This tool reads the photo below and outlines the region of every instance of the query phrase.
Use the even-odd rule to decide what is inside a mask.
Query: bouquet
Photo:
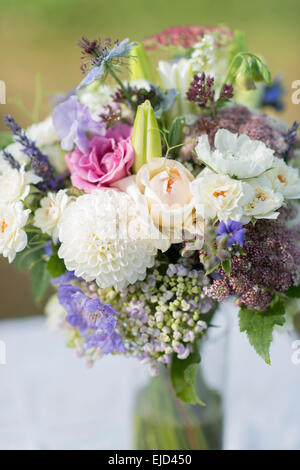
[[[300,296],[300,232],[297,218],[300,195],[298,123],[290,126],[261,112],[266,105],[281,110],[282,89],[278,80],[272,83],[269,69],[261,58],[247,51],[243,34],[224,27],[189,26],[171,28],[140,43],[128,41],[90,40],[84,37],[78,42],[82,52],[83,80],[66,95],[55,97],[51,116],[24,131],[11,116],[4,117],[14,141],[2,150],[0,164],[0,251],[9,261],[30,272],[34,297],[41,300],[51,283],[57,291],[47,306],[50,324],[63,332],[69,345],[91,365],[104,354],[130,355],[148,365],[151,376],[158,374],[162,366],[169,373],[176,396],[187,403],[201,403],[195,390],[199,343],[214,325],[214,313],[226,298],[233,296],[239,308],[240,329],[263,360],[270,364],[270,347],[274,327],[283,325],[298,308],[297,300]]]

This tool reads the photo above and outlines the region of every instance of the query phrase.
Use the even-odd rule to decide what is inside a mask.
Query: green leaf
[[[43,298],[47,291],[49,287],[51,278],[50,274],[47,268],[47,263],[43,260],[38,260],[32,267],[30,272],[31,286],[32,293],[35,301],[39,302]]]
[[[223,268],[226,273],[226,274],[230,275],[231,271],[231,260],[229,259],[222,261],[222,266]]]
[[[174,390],[177,397],[178,398],[185,402],[193,404],[199,404],[205,407],[205,405],[200,399],[197,393],[196,388],[196,383],[197,367],[201,360],[199,352],[196,345],[194,351],[189,355],[187,359],[180,360],[174,355],[171,366],[171,379]]]
[[[244,307],[241,308],[239,314],[239,324],[241,332],[246,332],[249,342],[254,348],[258,355],[262,357],[267,364],[271,364],[270,357],[270,347],[272,340],[274,326],[277,325],[282,326],[285,322],[285,311],[284,302],[279,297],[275,297],[270,304],[268,310],[264,312],[256,310],[249,310]]]
[[[39,244],[36,246],[28,246],[22,252],[17,254],[14,262],[18,269],[25,271],[29,271],[30,278],[31,282],[31,287],[33,296],[36,301],[40,301],[43,297],[47,290],[50,284],[51,277],[49,272],[47,268],[47,262],[45,259],[44,246],[44,242],[43,245]],[[37,244],[39,240],[39,235],[30,233],[28,235],[29,243],[34,243],[35,238],[37,237]]]
[[[65,273],[66,272],[66,268],[63,260],[58,257],[57,254],[55,254],[51,256],[47,264],[47,268],[52,278],[53,277],[54,278],[59,276]]]
[[[300,298],[300,285],[298,286],[293,286],[288,289],[284,294],[290,298]]]
[[[175,118],[171,126],[168,137],[168,142],[170,147],[177,146],[175,145],[179,144],[181,135],[180,122],[179,118]]]

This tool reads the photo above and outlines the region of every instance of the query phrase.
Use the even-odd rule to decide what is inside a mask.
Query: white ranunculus
[[[279,192],[275,192],[272,188],[270,182],[266,176],[261,176],[261,177],[249,180],[246,184],[252,187],[254,191],[253,197],[247,203],[243,205],[244,216],[242,220],[244,223],[248,223],[252,218],[259,219],[275,219],[279,216],[279,212],[275,212],[283,205],[283,196]]]
[[[47,196],[42,199],[40,203],[41,208],[37,209],[35,213],[34,220],[34,225],[39,228],[40,228],[43,233],[49,234],[53,239],[56,243],[58,239],[59,225],[63,212],[69,204],[73,199],[68,196],[65,190],[61,190],[56,193],[49,192]]]
[[[73,271],[77,277],[81,277],[88,282],[95,280],[100,288],[113,288],[121,290],[129,284],[133,284],[139,280],[145,279],[147,268],[151,268],[154,264],[157,251],[152,240],[145,231],[144,221],[139,216],[137,207],[128,195],[119,191],[109,189],[107,190],[96,190],[91,193],[80,196],[66,208],[61,219],[59,233],[59,239],[61,243],[58,254],[63,259],[68,270]]]
[[[4,204],[0,204],[0,253],[5,257],[7,257],[10,264],[14,259],[17,253],[23,251],[27,244],[27,237],[26,233],[23,229],[27,222],[30,210],[24,210],[23,205],[20,201],[16,203]]]
[[[287,199],[300,199],[300,185],[299,170],[288,165],[281,159],[275,157],[273,164],[273,169],[267,172],[266,171],[266,176],[270,181],[272,185],[274,191],[280,193]]]
[[[174,63],[164,61],[160,61],[158,65],[158,72],[160,79],[161,85],[164,90],[175,89],[179,92],[171,109],[168,113],[171,120],[178,116],[195,114],[195,104],[190,102],[186,98],[186,94],[192,82],[193,74],[191,63],[188,59],[181,59]]]
[[[219,220],[226,220],[230,219],[238,221],[242,218],[243,214],[242,206],[246,204],[252,199],[254,192],[253,188],[248,184],[238,180],[233,179],[226,175],[217,174],[205,169],[191,184],[191,191],[194,197],[194,201],[198,212],[202,214],[205,219],[209,218],[213,218],[217,216]]]
[[[257,177],[263,174],[273,166],[274,155],[274,151],[266,146],[263,142],[250,139],[247,135],[243,134],[239,136],[225,129],[221,129],[216,132],[214,144],[216,149],[212,152],[207,135],[199,137],[197,145],[195,149],[199,159],[216,172],[222,174],[241,179],[245,179]]]
[[[0,174],[0,203],[11,203],[15,202],[22,201],[26,198],[30,191],[30,184],[36,184],[41,181],[41,178],[34,174],[32,171],[26,172],[23,165],[19,170],[10,168],[3,174]]]

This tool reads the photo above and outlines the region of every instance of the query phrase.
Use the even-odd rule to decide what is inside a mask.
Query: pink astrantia
[[[66,161],[71,174],[72,185],[89,193],[95,189],[108,187],[113,183],[125,177],[130,175],[130,169],[133,163],[134,157],[134,152],[131,143],[131,136],[132,128],[125,124],[119,123],[111,129],[107,131],[105,136],[94,136],[90,141],[87,152],[83,153],[77,147],[73,152],[66,155]]]

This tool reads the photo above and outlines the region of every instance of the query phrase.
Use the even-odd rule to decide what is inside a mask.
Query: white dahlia
[[[34,221],[34,225],[39,228],[40,228],[43,233],[49,234],[53,239],[56,243],[58,239],[59,224],[63,213],[67,206],[72,200],[67,194],[65,190],[61,190],[56,193],[49,192],[47,196],[42,199],[40,203],[41,208],[37,209],[35,213]]]
[[[27,237],[26,232],[22,229],[27,222],[30,210],[24,210],[21,201],[13,204],[0,204],[0,253],[5,257],[7,257],[10,264],[14,259],[17,252],[23,251],[27,244]]]
[[[153,266],[157,251],[151,238],[145,231],[145,225],[143,221],[138,215],[138,210],[132,199],[127,194],[113,190],[96,190],[91,193],[80,196],[76,201],[71,203],[63,213],[60,224],[59,237],[61,244],[58,254],[64,261],[69,271],[75,271],[75,275],[84,279],[89,282],[95,280],[101,289],[113,287],[120,291],[127,286],[145,278],[147,269]]]

